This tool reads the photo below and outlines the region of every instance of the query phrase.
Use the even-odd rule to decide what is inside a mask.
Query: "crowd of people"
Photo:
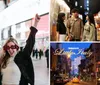
[[[65,13],[60,13],[58,14],[57,25],[57,41],[95,41],[96,39],[95,27],[95,23],[93,14],[87,14],[86,17],[86,22],[84,26],[82,19],[79,18],[79,10],[75,8],[73,10],[72,8],[70,19],[69,17],[67,21],[68,22],[64,22],[65,18]],[[66,25],[64,24],[66,23]]]
[[[38,55],[40,60],[42,55],[43,57],[43,51],[40,49],[39,51],[36,47],[36,49],[33,49],[33,57],[35,57],[36,55],[36,59],[38,59]]]
[[[40,61],[42,56],[46,57],[47,64],[47,68],[49,68],[49,49],[47,48],[44,53],[42,49],[36,49],[38,48],[34,49],[33,50],[32,55],[33,53],[32,57],[34,58],[35,56],[37,60],[38,58]]]

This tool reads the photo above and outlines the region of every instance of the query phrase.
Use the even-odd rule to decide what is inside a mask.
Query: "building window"
[[[89,7],[87,7],[87,11],[89,11]]]
[[[78,2],[76,0],[75,2],[75,6],[78,6]]]
[[[21,26],[21,24],[16,24],[16,28],[20,28]]]
[[[1,37],[2,41],[4,38],[3,34],[4,32],[4,28],[1,32]]]
[[[3,39],[6,39],[10,36],[8,34],[9,28],[7,28],[3,30]]]
[[[82,6],[79,7],[82,8]]]
[[[20,32],[21,24],[19,23],[20,24],[16,24],[16,33],[19,33]]]
[[[87,6],[89,6],[89,0],[87,0],[87,4],[86,2]]]
[[[87,4],[89,4],[89,0],[87,0]]]
[[[87,13],[89,12],[85,12],[85,15],[89,14]]]
[[[21,33],[17,33],[16,36],[17,39],[20,39],[21,35]]]

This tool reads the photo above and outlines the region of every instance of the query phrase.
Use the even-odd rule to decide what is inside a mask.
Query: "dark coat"
[[[16,56],[14,62],[15,60],[15,62],[18,66],[21,72],[21,78],[20,85],[28,85],[29,82],[31,85],[34,85],[34,70],[31,58],[31,56],[30,58],[31,54],[35,41],[35,35],[37,31],[38,30],[33,27],[30,28],[31,30],[30,34],[26,42],[26,45],[24,49],[22,50],[24,51],[19,52]]]
[[[16,55],[14,60],[17,65],[19,68],[21,72],[21,77],[20,84],[18,85],[28,85],[29,82],[31,85],[34,85],[34,70],[31,58],[31,56],[30,58],[31,54],[35,41],[35,35],[37,31],[38,30],[33,27],[30,27],[30,31],[31,29],[30,34],[26,42],[25,48]]]
[[[49,50],[48,48],[45,52],[45,55],[48,59],[49,55]]]
[[[60,34],[66,34],[66,28],[64,22],[57,22],[57,30],[59,33]]]
[[[40,56],[44,55],[43,54],[42,50],[40,48],[39,55]]]
[[[38,50],[36,49],[35,51],[35,55],[38,56]]]

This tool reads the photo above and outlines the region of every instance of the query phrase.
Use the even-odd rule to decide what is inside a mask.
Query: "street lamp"
[[[69,54],[71,53],[67,54],[67,57],[70,58],[71,54]]]

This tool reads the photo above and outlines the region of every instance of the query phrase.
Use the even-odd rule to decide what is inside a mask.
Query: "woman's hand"
[[[60,36],[59,38],[59,32],[56,32],[56,41],[59,41]]]
[[[38,23],[40,19],[40,17],[37,13],[35,16],[35,19],[32,20],[34,20],[32,26],[36,28]]]

